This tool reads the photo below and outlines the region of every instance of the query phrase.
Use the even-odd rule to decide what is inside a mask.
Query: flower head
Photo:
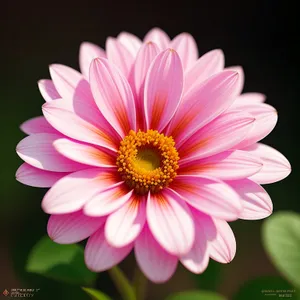
[[[46,102],[43,106],[43,116],[34,118],[22,124],[21,129],[29,135],[18,144],[17,153],[26,162],[17,170],[17,179],[24,184],[39,187],[50,187],[42,202],[42,207],[46,213],[51,214],[48,225],[48,234],[57,243],[74,243],[88,238],[85,253],[86,264],[93,271],[104,271],[123,260],[133,249],[140,268],[151,281],[160,282],[168,280],[174,272],[179,261],[192,272],[201,273],[206,269],[210,257],[222,263],[228,263],[233,259],[236,249],[235,238],[227,222],[239,219],[259,219],[267,217],[272,211],[271,199],[260,184],[276,182],[286,177],[290,172],[290,164],[284,156],[274,149],[258,142],[271,132],[277,121],[277,114],[274,108],[264,102],[264,95],[257,93],[241,94],[243,86],[243,70],[239,67],[224,68],[224,58],[221,50],[210,51],[199,58],[195,41],[189,34],[183,33],[171,40],[164,32],[156,28],[150,31],[142,41],[128,33],[122,33],[116,38],[107,38],[106,51],[91,43],[83,43],[80,49],[80,63],[81,73],[62,65],[50,65],[51,80],[41,80],[38,85]]]

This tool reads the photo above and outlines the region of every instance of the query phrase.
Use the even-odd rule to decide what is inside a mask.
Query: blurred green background
[[[1,10],[1,65],[2,69],[0,122],[2,130],[1,150],[1,187],[0,191],[1,211],[1,233],[0,266],[1,270],[0,293],[6,288],[40,288],[40,296],[36,295],[34,299],[88,299],[78,288],[35,275],[27,273],[24,268],[29,251],[33,246],[46,232],[47,215],[42,212],[39,204],[46,190],[24,186],[15,181],[15,172],[21,162],[15,152],[15,146],[25,136],[18,128],[22,122],[32,117],[41,115],[41,107],[43,100],[37,88],[37,80],[44,78],[49,78],[48,65],[52,63],[62,63],[78,69],[78,51],[81,41],[91,41],[104,47],[106,36],[115,36],[121,31],[129,31],[141,37],[154,26],[162,27],[172,37],[183,31],[189,32],[195,37],[201,54],[215,48],[221,48],[225,52],[226,66],[235,65],[243,65],[246,75],[245,92],[261,92],[267,94],[267,102],[277,108],[279,116],[279,121],[275,129],[264,141],[279,150],[290,160],[293,170],[291,175],[283,181],[265,187],[271,196],[274,204],[274,211],[291,210],[300,213],[299,188],[299,116],[299,63],[297,59],[300,48],[296,41],[296,11],[288,1],[200,1],[191,4],[187,3],[144,1],[104,1],[64,2],[55,0],[47,3],[35,1],[25,2],[21,1],[5,2]],[[232,224],[237,240],[237,255],[230,265],[222,265],[211,262],[207,273],[196,277],[180,267],[174,277],[164,285],[150,285],[148,292],[148,299],[162,299],[171,292],[180,291],[199,287],[206,289],[215,290],[231,299],[248,280],[262,276],[277,276],[278,272],[271,263],[264,251],[261,242],[261,226],[263,221],[238,221]],[[107,274],[98,275],[97,286],[112,295],[117,294]],[[133,257],[129,257],[121,265],[128,275],[132,274],[134,262]],[[249,290],[262,289],[256,285]]]

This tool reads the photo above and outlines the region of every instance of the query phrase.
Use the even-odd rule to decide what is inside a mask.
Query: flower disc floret
[[[149,130],[145,132],[140,131],[136,132],[131,130],[127,136],[121,141],[116,163],[118,167],[118,171],[125,183],[138,194],[144,195],[149,191],[153,193],[157,193],[170,184],[176,176],[178,167],[179,156],[175,146],[175,143],[172,137],[168,137],[155,130]]]

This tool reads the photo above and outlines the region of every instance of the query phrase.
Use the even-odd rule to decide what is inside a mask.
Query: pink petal
[[[255,120],[251,115],[240,111],[230,111],[222,114],[195,133],[181,146],[177,146],[181,160],[180,161],[181,164],[220,153],[233,147],[243,140],[244,140],[247,135],[252,128]]]
[[[91,235],[101,227],[105,221],[105,218],[101,217],[89,217],[83,214],[82,210],[75,212],[66,214],[52,215],[50,216],[47,227],[48,234],[51,239],[57,243],[62,244],[70,244],[78,242],[83,240],[87,238]]]
[[[261,170],[256,174],[251,176],[250,179],[258,183],[263,184],[267,184],[276,182],[281,180],[287,177],[291,172],[291,166],[289,162],[280,152],[269,146],[259,143],[253,145],[242,149],[250,154],[258,158],[263,162],[263,166]]]
[[[238,84],[238,88],[237,95],[240,95],[241,94],[244,87],[245,77],[243,68],[240,66],[232,66],[227,68],[224,70],[229,70],[233,71],[238,72],[239,76]]]
[[[38,83],[39,90],[46,102],[50,102],[53,100],[61,98],[61,97],[55,87],[52,80],[45,79],[43,80],[39,80]]]
[[[207,238],[205,234],[207,218],[211,218],[193,209],[194,214],[195,234],[195,240],[193,246],[189,252],[185,255],[180,258],[181,263],[190,271],[197,274],[203,273],[207,267],[209,262],[209,256]]]
[[[116,211],[109,216],[105,225],[105,237],[109,244],[115,247],[122,247],[129,244],[135,240],[142,230],[145,223],[146,217],[146,211],[145,209],[146,199],[144,196],[140,196],[133,194],[130,200],[124,204],[121,208]]]
[[[50,65],[50,74],[56,89],[64,100],[72,100],[75,94],[83,100],[87,98],[92,98],[88,82],[87,82],[79,72],[67,66],[56,64]]]
[[[167,49],[159,54],[154,60],[147,74],[145,81],[144,99],[145,109],[145,116],[147,129],[156,129],[160,131],[166,126],[173,116],[179,104],[181,96],[183,84],[183,72],[180,59],[177,53],[171,49]]]
[[[52,143],[57,151],[64,156],[74,161],[84,164],[92,166],[101,167],[115,167],[116,165],[115,163],[116,159],[114,155],[103,148],[104,149],[100,149],[93,146],[78,142],[76,142],[66,138],[61,138]]]
[[[160,245],[169,253],[175,255],[183,255],[190,251],[194,241],[194,226],[192,217],[188,207],[179,197],[173,191],[166,189],[157,194],[149,194],[147,202],[147,221],[153,235]]]
[[[238,96],[233,104],[233,107],[236,103],[236,105],[249,104],[256,104],[265,102],[266,98],[267,97],[263,94],[259,93],[244,93]]]
[[[144,38],[144,42],[148,42],[151,41],[155,43],[159,46],[160,50],[165,50],[169,45],[171,41],[170,40],[169,36],[163,31],[159,28],[153,28],[146,34]]]
[[[172,119],[165,134],[173,136],[178,148],[186,140],[198,130],[218,116],[229,107],[230,107],[235,98],[238,79],[238,75],[236,72],[228,71],[224,71],[213,76],[202,84],[191,89],[189,93],[185,95],[185,99],[178,108],[178,109],[175,115]]]
[[[268,135],[274,128],[277,122],[278,118],[277,111],[271,106],[262,102],[261,104],[254,104],[234,106],[236,107],[233,109],[239,109],[251,114],[255,119],[254,125],[250,132],[249,132],[247,136],[242,142],[235,146],[236,149],[241,149],[253,144],[258,141],[259,141]]]
[[[114,173],[97,168],[93,168],[79,171],[66,176],[53,185],[53,186],[46,194],[42,202],[42,207],[45,212],[49,214],[59,214],[70,213],[81,209],[86,202],[94,195],[98,193],[99,191],[104,190],[116,183],[116,178]]]
[[[106,57],[105,51],[103,49],[96,45],[88,42],[84,42],[80,45],[79,58],[79,63],[81,72],[88,81],[89,77],[89,71],[90,65],[93,59],[99,57]]]
[[[118,70],[115,66],[105,59],[96,59],[92,62],[90,70],[90,80],[92,91],[99,109],[108,121],[115,129],[121,137],[123,137],[128,134],[130,130],[136,130],[136,115],[134,98],[129,84],[123,75]]]
[[[172,276],[175,272],[177,265],[177,257],[172,255],[167,252],[161,247],[153,236],[147,225],[145,225],[143,230],[135,242],[135,248],[134,246],[136,260],[140,268],[145,275],[150,280],[155,283],[162,283],[168,281]]]
[[[217,73],[223,71],[225,62],[224,59],[224,55],[223,50],[217,49],[206,53],[198,59],[196,63],[194,63],[192,67],[187,70],[185,74],[184,90],[184,94],[188,93],[190,89],[194,88],[203,82],[211,76]]]
[[[136,56],[139,50],[142,45],[142,43],[140,39],[134,35],[130,33],[126,32],[122,32],[118,35],[117,40],[121,42],[134,57]]]
[[[86,168],[86,166],[75,162],[66,158],[57,152],[52,144],[58,139],[62,136],[58,134],[39,133],[28,136],[19,142],[16,149],[17,153],[24,161],[33,166],[37,168],[49,171],[62,172],[67,172],[76,171],[81,169]]]
[[[105,239],[104,234],[103,228],[98,229],[89,239],[85,248],[85,262],[88,268],[94,272],[100,272],[105,271],[120,263],[132,250],[133,244],[131,244],[121,248],[116,248],[109,245]]]
[[[111,37],[108,37],[106,41],[106,49],[107,57],[110,63],[111,63],[118,67],[124,76],[127,77],[129,76],[134,60],[134,56],[132,54],[123,43],[122,43],[116,39]]]
[[[16,180],[26,185],[27,185],[35,187],[46,188],[50,187],[60,179],[68,174],[69,173],[57,172],[46,171],[33,167],[27,163],[23,163],[18,169],[16,173]]]
[[[228,263],[232,261],[235,255],[236,251],[236,241],[233,233],[230,227],[226,221],[214,218],[213,220],[217,230],[217,234],[216,238],[209,243],[209,249],[210,257],[215,260],[221,263]]]
[[[177,51],[181,59],[183,67],[183,69],[187,70],[189,68],[195,63],[199,56],[196,42],[192,36],[190,34],[186,33],[181,33],[174,38],[171,43],[171,48],[172,48]]]
[[[73,104],[67,101],[61,100],[45,104],[42,107],[44,115],[48,122],[57,130],[69,137],[77,140],[101,146],[116,152],[119,144],[119,140],[111,127],[100,113],[96,107],[96,109],[87,102],[76,101],[75,105],[76,109],[76,113],[74,110]]]
[[[148,42],[148,43],[142,45],[137,55],[133,70],[133,79],[134,83],[135,91],[137,95],[141,95],[140,91],[144,84],[145,78],[148,70],[152,62],[159,52],[159,48],[156,44],[152,42]]]
[[[109,214],[118,209],[131,199],[134,190],[129,191],[129,190],[126,184],[122,182],[119,182],[105,190],[102,190],[98,193],[94,194],[84,206],[84,211],[86,215],[93,216],[104,216]]]
[[[267,217],[272,214],[273,207],[271,199],[266,191],[258,184],[248,179],[241,179],[243,180],[229,181],[227,182],[239,195],[242,202],[243,209],[239,217],[240,219],[253,220],[262,219]]]
[[[258,172],[262,167],[262,161],[258,158],[244,151],[237,150],[235,151],[225,151],[219,154],[215,155],[202,159],[194,161],[187,163],[180,164],[179,172],[183,175],[200,175],[214,177],[223,180],[231,180],[242,179],[250,176]]]
[[[47,121],[44,116],[40,116],[28,120],[23,123],[22,123],[20,127],[23,132],[29,135],[31,134],[42,133],[58,133]]]
[[[203,212],[213,216],[227,220],[234,220],[238,218],[242,209],[241,201],[233,189],[225,183],[216,179],[203,177],[196,175],[178,175],[172,183],[170,187],[174,189],[186,202],[195,208]]]
[[[144,99],[143,95],[145,78],[148,70],[152,62],[159,52],[158,46],[152,42],[148,42],[141,47],[137,55],[135,63],[133,69],[133,88],[135,92],[136,96],[136,107],[138,128],[144,129],[144,118],[145,120],[144,111]]]

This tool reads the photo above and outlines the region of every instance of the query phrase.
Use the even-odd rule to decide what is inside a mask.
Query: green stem
[[[133,282],[133,287],[135,292],[136,298],[136,300],[144,300],[147,286],[147,279],[143,273],[141,271],[137,265],[135,272]]]
[[[126,277],[119,267],[116,266],[108,270],[110,276],[119,292],[123,299],[124,300],[136,300],[135,294],[133,289],[131,285]]]

